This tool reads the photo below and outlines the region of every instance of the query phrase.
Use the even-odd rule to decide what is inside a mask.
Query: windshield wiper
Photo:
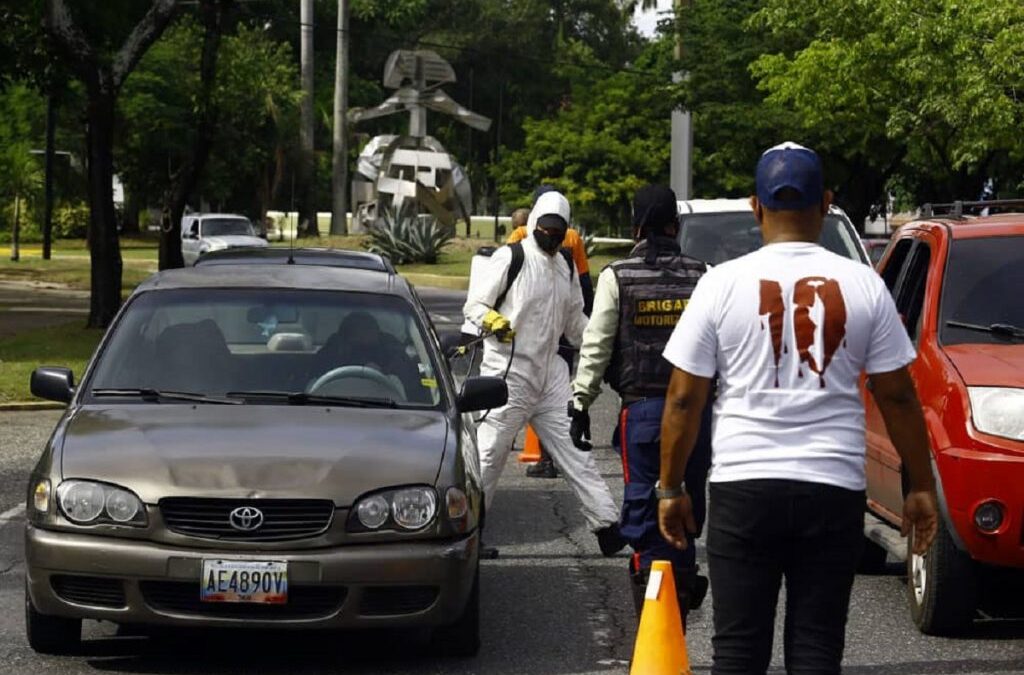
[[[243,402],[225,398],[210,396],[198,393],[177,391],[167,391],[150,388],[101,388],[90,391],[92,395],[98,397],[138,397],[149,402],[158,402],[162,400],[175,400],[217,404],[239,404]]]
[[[397,408],[397,403],[391,399],[385,398],[366,398],[326,395],[302,392],[270,391],[233,391],[226,394],[228,398],[273,400],[285,402],[290,405],[336,405],[348,407],[381,408]]]
[[[1004,323],[995,323],[987,325],[976,324],[952,320],[948,320],[945,325],[983,332],[987,332],[1002,337],[1020,339],[1024,339],[1024,328]]]

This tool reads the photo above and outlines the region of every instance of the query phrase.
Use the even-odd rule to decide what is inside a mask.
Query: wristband
[[[684,482],[681,482],[677,487],[671,488],[662,488],[660,480],[655,483],[655,494],[658,499],[661,500],[673,499],[681,497],[687,494]]]

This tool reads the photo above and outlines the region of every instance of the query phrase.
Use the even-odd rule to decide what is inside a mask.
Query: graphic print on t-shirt
[[[846,336],[846,303],[837,280],[816,276],[802,278],[794,285],[792,303],[792,318],[793,332],[798,358],[797,376],[803,378],[802,365],[806,363],[809,370],[817,374],[821,388],[825,388],[825,372]],[[761,279],[760,284],[759,316],[768,316],[768,329],[773,351],[775,370],[774,387],[779,388],[779,372],[782,356],[789,352],[784,343],[784,322],[787,309],[780,282]],[[763,319],[760,328],[765,329]]]

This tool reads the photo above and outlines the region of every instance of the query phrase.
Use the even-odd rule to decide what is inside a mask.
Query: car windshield
[[[91,397],[176,402],[200,396],[250,403],[317,404],[333,397],[352,405],[378,404],[401,407],[433,407],[441,403],[436,368],[421,322],[409,303],[399,297],[335,291],[201,288],[149,291],[134,298],[116,325],[88,383]]]
[[[759,226],[752,212],[681,214],[679,239],[682,250],[685,254],[713,265],[719,264],[754,251],[762,246],[763,242]],[[826,215],[819,243],[825,248],[837,254],[857,261],[864,262],[856,241],[856,234],[843,219],[835,215]]]
[[[248,220],[240,218],[204,218],[202,222],[202,236],[206,237],[221,236],[244,235],[252,236],[254,232],[252,225]]]
[[[1021,293],[1024,282],[1024,237],[1020,236],[999,237],[953,240],[945,273],[940,310],[940,340],[945,345],[972,343],[1000,344],[1021,343],[1020,338],[1013,337],[1012,326],[1024,331],[1024,297]]]

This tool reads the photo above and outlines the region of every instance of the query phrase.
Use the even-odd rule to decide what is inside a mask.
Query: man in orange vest
[[[577,231],[570,227],[567,231],[561,247],[570,251],[578,274],[584,301],[584,313],[590,317],[594,295],[593,287],[589,272],[589,263],[583,239]],[[526,469],[526,476],[541,478],[558,478],[558,472],[550,457],[541,444],[540,449],[541,460]],[[513,229],[508,238],[506,243],[510,244],[524,240],[528,237],[526,222],[530,210],[523,208],[513,212],[511,217]],[[559,353],[566,360],[571,372],[574,358],[573,350],[562,340]],[[541,185],[534,191],[533,204],[543,193],[557,191],[552,185]]]

